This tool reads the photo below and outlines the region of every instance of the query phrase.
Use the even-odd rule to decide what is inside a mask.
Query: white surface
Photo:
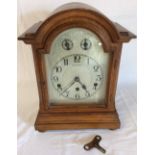
[[[44,133],[40,133],[34,130],[33,126],[36,116],[39,102],[36,84],[36,80],[34,70],[32,55],[30,46],[26,45],[22,42],[18,42],[18,155],[70,155],[103,154],[95,149],[91,151],[87,152],[83,150],[83,145],[93,138],[94,135],[98,134],[102,136],[103,140],[102,139],[101,144],[107,151],[107,155],[136,155],[136,41],[134,40],[124,46],[123,49],[121,64],[120,68],[119,81],[116,98],[116,104],[121,121],[121,128],[117,130],[112,131],[103,129],[104,130],[89,130],[67,131],[52,131]],[[54,1],[48,0],[44,1],[38,0],[18,0],[18,34],[22,33],[28,28],[36,22],[46,19],[51,13],[54,9],[63,4],[67,2],[73,2],[75,1],[64,0],[60,0]],[[80,2],[84,2],[98,9],[105,14],[105,15],[121,24],[136,34],[136,0],[107,0],[109,1],[103,0],[94,1],[88,0],[79,1]]]

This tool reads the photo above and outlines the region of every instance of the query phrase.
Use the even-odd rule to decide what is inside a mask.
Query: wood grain
[[[35,125],[36,130],[43,131],[49,130],[68,129],[75,129],[98,128],[104,128],[115,129],[120,127],[120,122],[115,107],[115,97],[118,75],[121,56],[122,46],[123,42],[127,42],[136,37],[135,35],[120,25],[110,20],[105,16],[90,7],[82,5],[82,8],[78,5],[72,7],[62,7],[63,9],[59,9],[52,15],[44,21],[36,24],[29,29],[17,39],[22,40],[27,44],[31,44],[32,48],[33,55],[38,88],[40,104],[39,102],[39,110]],[[44,58],[44,54],[50,53],[50,47],[55,37],[60,33],[65,30],[74,27],[78,27],[85,28],[90,30],[98,36],[102,42],[103,46],[105,52],[111,53],[109,76],[106,99],[98,104],[92,104],[87,103],[86,105],[67,105],[69,104],[56,105],[52,104],[49,106],[48,98],[48,94],[46,72]]]

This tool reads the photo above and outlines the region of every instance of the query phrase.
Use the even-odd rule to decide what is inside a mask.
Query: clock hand
[[[81,82],[79,77],[76,76],[65,88],[60,94],[61,95],[67,90],[76,82],[80,83],[80,84],[82,87],[86,92],[86,93],[90,94],[89,93],[85,85]]]
[[[76,81],[74,80],[72,80],[64,89],[60,94],[61,95],[73,85]]]
[[[80,83],[80,84],[84,90],[88,93],[89,93],[86,87],[81,81],[79,77],[78,76],[78,80],[75,81],[79,83]]]

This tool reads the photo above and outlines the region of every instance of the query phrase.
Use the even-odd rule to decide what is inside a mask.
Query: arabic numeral
[[[88,97],[90,96],[90,93],[88,92],[86,92],[85,96]]]
[[[74,62],[76,63],[80,63],[81,58],[80,55],[75,55],[74,58]]]
[[[100,75],[97,75],[96,80],[96,81],[100,81],[104,78]]]
[[[80,99],[80,95],[79,94],[75,94],[75,99]]]
[[[64,59],[64,65],[68,65],[68,59]]]
[[[93,68],[96,73],[99,69],[99,66],[95,65]]]
[[[57,66],[55,69],[56,69],[56,72],[61,72],[62,71],[62,67],[61,66]]]
[[[60,80],[59,79],[57,76],[53,76],[53,80],[56,82]]]

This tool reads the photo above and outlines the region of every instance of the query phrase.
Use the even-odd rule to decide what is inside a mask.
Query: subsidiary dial
[[[90,49],[91,45],[91,41],[90,40],[85,38],[86,39],[83,39],[81,43],[81,47],[83,50],[87,50]]]
[[[69,39],[64,39],[62,43],[62,46],[64,50],[71,50],[73,47],[73,42]]]

